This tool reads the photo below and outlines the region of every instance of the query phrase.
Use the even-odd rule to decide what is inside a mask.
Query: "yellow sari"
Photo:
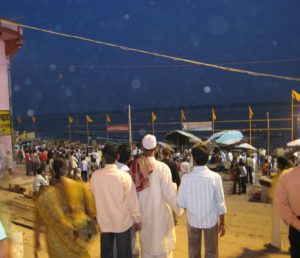
[[[66,257],[71,258],[89,258],[90,256],[87,250],[86,242],[84,240],[80,235],[80,230],[85,227],[86,224],[95,211],[94,201],[92,200],[92,196],[84,185],[71,179],[65,177],[61,177],[62,187],[60,190],[58,185],[46,187],[43,189],[37,198],[36,205],[38,216],[46,227],[46,231],[45,233],[49,256],[55,258],[62,258]],[[75,236],[75,232],[79,232],[79,236]]]

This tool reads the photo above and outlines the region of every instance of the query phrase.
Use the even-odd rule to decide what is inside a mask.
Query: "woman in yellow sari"
[[[90,256],[87,250],[86,240],[87,230],[87,225],[91,218],[95,216],[95,209],[91,194],[87,188],[81,183],[65,177],[63,176],[64,166],[64,161],[60,159],[55,159],[53,163],[54,177],[51,179],[49,187],[44,187],[39,194],[36,200],[37,215],[37,219],[35,249],[35,257],[38,257],[38,252],[40,245],[39,239],[40,227],[42,223],[45,227],[45,233],[48,252],[50,258],[89,258]]]

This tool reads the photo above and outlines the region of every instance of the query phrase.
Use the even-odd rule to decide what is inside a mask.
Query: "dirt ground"
[[[282,232],[281,236],[284,249],[280,252],[264,248],[264,244],[270,241],[271,235],[271,214],[272,208],[271,204],[248,202],[250,194],[259,190],[259,186],[257,183],[253,186],[249,187],[247,195],[233,195],[229,193],[231,185],[230,181],[224,180],[224,189],[226,197],[226,203],[228,211],[226,215],[226,235],[219,240],[219,258],[244,258],[248,257],[265,258],[284,258],[289,257],[288,250],[289,246],[287,234],[287,226],[282,225]],[[178,218],[178,225],[176,226],[177,244],[174,253],[174,258],[184,258],[188,257],[187,235],[186,228],[186,216],[185,213],[182,217]],[[33,176],[25,176],[24,168],[18,167],[8,181],[3,186],[7,186],[9,183],[22,185],[28,189],[32,188]],[[24,244],[24,258],[33,257],[33,231],[18,225],[13,225],[15,229],[22,231]],[[90,254],[92,258],[100,257],[100,241],[98,235],[93,238],[88,244]],[[12,200],[20,195],[12,193],[0,189],[0,195],[2,200]],[[44,258],[48,257],[46,249],[45,241],[42,241],[42,249],[39,253],[39,258]]]

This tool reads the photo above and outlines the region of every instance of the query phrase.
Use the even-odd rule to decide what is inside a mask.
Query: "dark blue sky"
[[[300,77],[300,2],[295,0],[179,0],[119,0],[115,1],[85,0],[10,0],[0,7],[0,16],[10,18],[25,17],[18,22],[60,32],[68,33],[160,53],[212,63],[231,63],[299,58],[298,61],[268,64],[227,64],[229,66],[261,72]],[[135,108],[199,105],[216,105],[226,103],[247,103],[289,101],[292,87],[300,92],[300,83],[270,78],[261,78],[195,66],[181,66],[186,64],[111,48],[25,29],[25,45],[12,60],[12,83],[15,115],[37,114],[106,111],[121,109],[129,103]]]

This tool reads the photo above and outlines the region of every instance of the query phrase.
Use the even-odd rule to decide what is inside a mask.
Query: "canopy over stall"
[[[240,131],[234,130],[226,130],[214,134],[210,137],[208,138],[206,142],[211,142],[213,141],[218,144],[225,145],[230,145],[238,143],[243,139],[243,135]]]
[[[257,150],[255,147],[247,143],[243,143],[235,147],[238,148],[250,150],[254,150],[253,151]]]
[[[167,142],[171,142],[177,145],[184,145],[192,143],[193,144],[198,143],[203,141],[198,137],[190,133],[179,130],[177,130],[166,134],[165,137],[165,138]]]

